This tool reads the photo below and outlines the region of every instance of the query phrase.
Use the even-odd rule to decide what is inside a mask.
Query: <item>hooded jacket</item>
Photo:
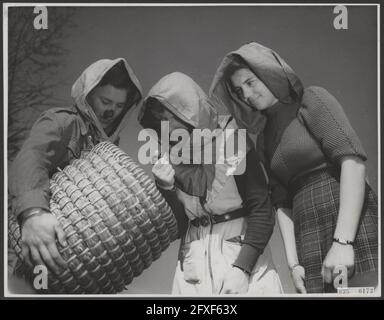
[[[268,187],[264,173],[260,165],[260,161],[254,150],[247,147],[243,154],[238,153],[239,158],[246,158],[246,163],[252,162],[252,166],[246,168],[243,174],[234,175],[238,191],[242,199],[243,205],[248,214],[247,227],[243,247],[234,265],[250,272],[270,239],[274,225],[274,217],[268,195]],[[151,98],[159,101],[167,109],[179,118],[196,129],[237,128],[234,119],[228,116],[218,116],[215,107],[200,87],[190,77],[178,72],[174,72],[162,78],[150,91],[143,104],[138,116],[139,121],[143,126],[148,106],[147,101]],[[176,186],[185,193],[200,198],[200,203],[209,203],[214,200],[227,180],[231,175],[223,174],[226,164],[203,164],[199,165],[191,164],[174,165]],[[186,218],[184,205],[177,197],[176,192],[160,190],[173,210],[178,222],[181,237],[186,230]],[[188,141],[187,145],[193,147],[193,152],[201,150]],[[211,141],[204,141],[203,148],[208,145]],[[170,156],[172,164],[172,150]],[[220,139],[218,134],[216,139]]]
[[[174,72],[164,77],[159,81],[152,88],[145,99],[143,106],[139,112],[138,119],[142,126],[148,104],[146,102],[150,99],[156,99],[166,108],[184,122],[188,124],[194,129],[208,129],[212,131],[219,127],[219,118],[217,112],[200,87],[189,77],[179,72]],[[210,164],[182,164],[175,166],[176,184],[184,191],[191,195],[202,196],[206,194],[207,189],[211,189],[212,181],[214,177],[214,165]],[[193,157],[202,152],[202,150],[212,147],[212,139],[204,139],[202,144],[198,146],[196,140],[191,143],[190,139],[183,143],[183,147],[189,150],[185,153],[191,157],[183,159],[186,163],[192,162]],[[179,155],[173,153],[171,148],[170,156],[171,162]]]
[[[265,119],[260,112],[253,110],[236,96],[229,87],[225,75],[225,71],[235,58],[241,58],[249,67],[263,82],[274,95],[283,103],[290,103],[296,100],[300,100],[303,94],[303,87],[299,78],[287,63],[274,51],[257,43],[253,42],[244,45],[237,50],[227,54],[220,65],[216,73],[210,88],[209,96],[213,101],[225,105],[230,113],[235,117],[240,128],[245,128],[251,133],[258,134],[263,130],[265,123]]]
[[[226,55],[221,64],[214,78],[210,91],[210,97],[215,101],[221,101],[236,119],[240,127],[245,128],[252,134],[260,135],[258,149],[266,149],[262,153],[266,155],[271,175],[272,201],[276,207],[292,207],[293,182],[301,176],[316,170],[330,166],[340,166],[340,159],[345,156],[354,155],[366,160],[366,154],[355,132],[351,126],[340,104],[329,92],[322,88],[313,86],[305,88],[292,68],[274,51],[257,43],[248,43],[237,50]],[[249,68],[268,88],[279,101],[263,111],[254,111],[234,94],[225,76],[227,69],[235,58],[242,60]]]
[[[124,58],[118,58],[113,60],[107,59],[99,60],[88,67],[75,82],[72,88],[72,94],[75,104],[68,108],[53,108],[43,112],[33,126],[28,137],[10,168],[9,181],[9,191],[12,204],[12,212],[18,217],[23,211],[33,208],[40,208],[50,211],[49,202],[50,198],[49,179],[58,168],[62,168],[69,164],[72,159],[80,157],[82,151],[89,149],[94,145],[102,141],[110,141],[118,145],[120,131],[125,127],[130,111],[142,102],[142,93],[140,83]],[[87,102],[86,98],[93,88],[96,87],[107,71],[122,60],[136,90],[129,98],[130,103],[123,112],[120,119],[111,135],[107,135],[91,107]]]

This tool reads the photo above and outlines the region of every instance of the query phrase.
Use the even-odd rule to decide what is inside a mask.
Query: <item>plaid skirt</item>
[[[306,287],[308,293],[318,293],[329,292],[330,287],[323,280],[321,274],[322,264],[332,244],[338,215],[340,194],[339,175],[329,170],[323,170],[308,176],[301,181],[299,185],[293,187],[293,217],[295,229],[296,243],[299,261],[301,265],[305,268],[306,278]],[[377,272],[378,268],[378,217],[377,196],[367,183],[366,185],[365,198],[357,233],[354,244],[355,262],[355,274],[369,272]]]

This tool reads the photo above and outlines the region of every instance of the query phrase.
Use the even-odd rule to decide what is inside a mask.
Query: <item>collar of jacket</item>
[[[82,136],[86,135],[90,130],[90,122],[85,119],[80,110],[78,106],[77,105],[73,105],[72,107],[73,111],[77,113],[78,115],[80,126],[80,131]]]

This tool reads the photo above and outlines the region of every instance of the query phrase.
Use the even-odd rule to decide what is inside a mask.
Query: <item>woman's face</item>
[[[268,88],[264,84],[250,69],[246,68],[242,68],[234,72],[231,77],[231,81],[233,89],[239,99],[243,101],[247,104],[252,108],[260,111],[266,109],[274,104],[279,101]]]
[[[179,129],[183,129],[188,131],[188,133],[191,129],[176,116],[171,112],[166,109],[165,108],[162,115],[163,117],[163,121],[169,121],[169,129],[170,135],[174,130]]]
[[[183,129],[187,131],[191,134],[193,128],[185,123],[181,120],[175,115],[163,106],[159,101],[153,99],[149,101],[147,110],[150,110],[150,113],[148,115],[149,122],[147,126],[155,130],[160,137],[161,133],[161,121],[167,121],[169,126],[169,136],[171,136],[172,132],[177,129]],[[170,141],[170,145],[178,143],[176,142]]]
[[[113,125],[115,121],[121,114],[127,104],[128,98],[128,90],[126,89],[115,88],[115,87],[109,84],[104,86],[96,86],[90,93],[87,97],[88,104],[91,106],[94,112],[104,129],[104,130],[109,131]]]

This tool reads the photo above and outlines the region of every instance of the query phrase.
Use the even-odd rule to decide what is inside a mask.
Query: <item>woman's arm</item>
[[[322,88],[316,87],[310,87],[305,90],[302,102],[304,107],[300,109],[300,114],[307,128],[319,143],[324,153],[329,161],[334,164],[341,167],[340,184],[340,203],[334,237],[342,240],[353,241],[355,237],[361,213],[364,198],[365,188],[365,168],[363,162],[368,158],[356,133],[352,127],[341,105],[329,92]],[[349,274],[352,274],[354,263],[354,253],[352,245],[335,242],[334,241],[323,263],[322,275],[324,279],[327,283],[331,283],[334,267],[340,265],[347,266]]]
[[[365,188],[365,165],[360,158],[353,156],[343,157],[341,164],[340,189],[340,204],[338,217],[334,237],[344,239],[352,242],[355,238],[361,213],[364,200]]]
[[[70,138],[64,136],[63,121],[55,111],[48,110],[39,117],[33,126],[27,139],[10,167],[9,182],[9,190],[12,201],[12,209],[17,219],[21,222],[20,215],[25,211],[37,208],[41,208],[48,212],[50,209],[49,202],[50,196],[49,181],[50,175],[56,168],[66,155],[67,151],[66,146],[66,141]]]
[[[57,274],[61,267],[66,268],[67,264],[57,250],[56,238],[64,248],[66,244],[66,235],[55,216],[50,213],[50,194],[49,181],[50,175],[63,160],[67,158],[67,144],[71,135],[67,133],[70,127],[64,125],[69,119],[66,113],[57,113],[51,109],[42,114],[34,124],[28,137],[14,161],[10,169],[9,180],[9,191],[12,201],[12,209],[20,225],[22,254],[24,258],[29,264],[46,265]]]
[[[294,224],[291,217],[291,210],[286,208],[279,208],[276,212],[278,222],[284,245],[287,258],[288,265],[291,269],[295,265],[299,263],[297,254],[295,238],[294,229]]]
[[[244,174],[240,175],[235,175],[235,180],[240,196],[242,197],[244,210],[248,211],[246,232],[239,255],[233,264],[233,268],[225,274],[223,281],[223,286],[221,293],[239,294],[248,292],[249,278],[251,273],[259,257],[263,252],[272,234],[274,226],[274,213],[270,202],[268,186],[261,164],[260,159],[253,148],[248,153],[246,159],[246,170]]]
[[[292,278],[297,291],[301,293],[306,293],[305,284],[305,272],[303,267],[299,263],[297,253],[295,237],[294,228],[294,224],[291,217],[291,210],[286,208],[279,208],[276,213],[279,226],[283,240],[289,268],[292,274]]]
[[[246,172],[242,175],[236,175],[235,178],[238,190],[243,202],[244,209],[248,212],[247,221],[247,225],[242,247],[239,255],[234,264],[238,267],[243,269],[250,273],[256,263],[258,258],[263,252],[272,235],[275,223],[275,218],[270,199],[268,185],[260,160],[254,149],[251,149],[248,153],[246,159]]]
[[[185,233],[187,232],[188,226],[188,219],[186,214],[185,213],[184,205],[182,203],[179,199],[177,195],[175,187],[174,189],[168,190],[162,188],[157,185],[158,189],[170,207],[175,217],[177,223],[178,229],[178,238],[182,238]]]
[[[365,166],[362,160],[355,156],[347,156],[342,159],[341,164],[340,189],[340,203],[336,227],[334,234],[334,238],[339,240],[334,241],[323,263],[323,267],[322,272],[324,279],[327,283],[331,283],[333,278],[333,271],[336,266],[341,265],[346,267],[349,275],[353,274],[354,260],[354,252],[352,244],[340,243],[347,241],[353,242],[355,238],[360,218],[364,200],[365,188]]]
[[[177,196],[176,191],[174,184],[175,180],[174,178],[175,172],[172,166],[167,159],[163,157],[155,163],[152,169],[152,172],[155,178],[157,188],[165,199],[172,210],[176,219],[178,227],[178,238],[182,237],[185,233],[187,229],[188,225],[188,220],[185,211],[184,206],[181,202]]]

